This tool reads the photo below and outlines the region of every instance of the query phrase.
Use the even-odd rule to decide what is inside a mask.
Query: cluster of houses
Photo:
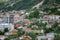
[[[38,32],[44,33],[44,31],[42,30],[32,30],[29,28],[27,28],[27,24],[28,26],[31,22],[32,23],[32,21],[35,22],[39,20],[36,20],[35,18],[31,21],[28,19],[25,19],[25,13],[24,15],[25,11],[26,10],[22,10],[20,11],[14,11],[10,12],[9,10],[9,12],[5,12],[5,15],[0,15],[0,30],[4,30],[4,28],[8,28],[9,32],[5,33],[5,35],[13,34],[18,32],[18,30],[14,29],[14,27],[23,28],[24,31],[27,32],[37,32],[40,33]],[[59,24],[60,22],[60,16],[58,15],[49,15],[43,14],[45,15],[41,15],[39,21],[43,21],[41,22],[45,23],[46,22],[47,23],[46,27],[51,27],[51,26],[56,20]],[[53,40],[54,36],[54,34],[53,33],[49,33],[49,34],[41,36],[37,36],[37,39],[40,40],[42,39]],[[26,40],[30,39],[29,38],[32,39],[28,36],[24,35],[22,37],[11,39],[12,40],[19,40],[23,38],[27,38]],[[0,39],[2,40],[6,37],[5,36],[0,35]],[[1,14],[3,14],[2,12]],[[34,26],[36,26],[35,24]],[[22,15],[22,16],[21,17],[21,15]],[[21,24],[21,22],[22,22],[22,23]]]
[[[52,24],[56,21],[59,23],[60,23],[60,15],[56,15],[52,14],[48,15],[46,12],[40,11],[41,15],[40,13],[40,22],[41,20],[44,24],[46,22],[48,27],[49,25],[51,27]],[[59,24],[59,25],[60,25],[60,24]]]
[[[2,31],[6,28],[8,28],[9,32],[4,33],[4,35],[0,35],[0,40],[3,40],[8,37],[5,36],[8,35],[15,34],[19,31],[15,29],[15,26],[19,28],[23,27],[23,24],[21,24],[18,22],[23,21],[25,25],[31,24],[29,23],[31,22],[27,19],[24,19],[24,15],[23,15],[25,10],[20,10],[22,11],[14,11],[10,12],[12,11],[6,12],[4,13],[6,14],[2,13],[0,15],[0,30]],[[23,35],[21,37],[10,39],[13,40],[23,40],[21,39],[26,38],[26,40],[31,39],[29,36]],[[21,15],[23,16],[20,16]],[[24,27],[24,29],[25,29],[25,28]]]

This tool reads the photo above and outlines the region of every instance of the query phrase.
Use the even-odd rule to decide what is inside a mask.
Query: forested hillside
[[[20,10],[20,9],[28,9],[28,8],[31,8],[33,6],[39,3],[39,2],[43,0],[17,0],[17,3],[16,0],[13,1],[12,0],[10,0],[11,4],[14,3],[14,5],[13,6],[9,6],[7,7],[5,6],[5,7],[3,7],[2,9],[0,8],[1,10]],[[0,6],[2,6],[3,5],[3,3]],[[11,1],[12,1],[12,2]]]
[[[45,1],[41,7],[44,9],[45,8],[51,8],[55,7],[60,6],[60,0],[45,0]]]
[[[41,7],[40,6],[40,10],[44,10],[45,11],[49,14],[56,14],[60,15],[60,11],[57,9],[60,9],[60,0],[45,0],[45,1]]]
[[[12,10],[16,10],[27,9],[32,7],[42,1],[43,0],[10,0],[7,2],[0,2],[0,10],[7,11]],[[45,1],[41,7],[39,8],[42,9],[51,8],[55,7],[56,9],[56,6],[60,6],[60,0],[45,0]],[[12,6],[11,7],[11,5],[12,5]]]

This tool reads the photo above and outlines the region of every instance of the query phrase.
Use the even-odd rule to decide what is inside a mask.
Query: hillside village
[[[60,40],[60,6],[59,2],[55,0],[56,1],[52,0],[54,1],[50,0],[52,1],[48,0],[37,0],[39,1],[35,0],[31,1],[33,0],[30,1],[26,0],[17,0],[19,1],[13,0],[15,1],[9,0],[11,1],[8,1],[7,5],[5,5],[1,7],[0,8],[0,40]]]
[[[44,39],[44,40],[54,40],[54,39],[56,35],[59,35],[58,33],[60,33],[59,31],[60,31],[59,29],[60,29],[60,15],[48,14],[45,12],[44,11],[39,11],[38,9],[34,9],[29,11],[28,13],[26,10],[15,11],[14,9],[13,11],[8,11],[8,12],[0,12],[0,38],[1,40],[5,40],[6,39],[6,40],[43,40]],[[38,13],[36,14],[36,13]],[[31,14],[33,14],[31,15]],[[32,16],[32,15],[34,15]],[[37,10],[37,11],[36,10]]]

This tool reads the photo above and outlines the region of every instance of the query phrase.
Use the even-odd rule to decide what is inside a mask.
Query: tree
[[[1,31],[0,29],[0,35],[4,35],[4,31]]]
[[[30,33],[26,33],[26,35],[29,35],[32,39],[30,40],[36,40],[36,36],[37,34],[32,32]]]
[[[51,14],[51,10],[48,10],[48,14]]]
[[[20,36],[24,34],[26,33],[21,29],[16,29],[20,32],[17,33],[19,37]]]
[[[18,36],[18,34],[13,34],[6,36],[10,39],[19,37]]]
[[[6,29],[5,27],[4,32],[8,32],[9,31],[7,27]]]
[[[35,8],[34,12],[30,13],[29,18],[40,18],[40,15],[38,14],[40,14],[38,10],[36,9]]]
[[[45,28],[44,31],[45,29],[45,33],[49,33],[53,31],[52,28]]]
[[[60,40],[60,35],[55,35],[55,36],[54,40]]]
[[[56,28],[57,26],[58,28],[58,24],[57,21],[55,21],[52,27]]]
[[[4,40],[9,40],[9,38],[5,38]]]
[[[60,15],[60,11],[57,11],[54,13]]]

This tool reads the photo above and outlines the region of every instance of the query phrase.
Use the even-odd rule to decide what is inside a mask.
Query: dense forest
[[[8,4],[4,6],[3,5],[5,4],[1,3],[3,4],[0,4],[0,7],[3,7],[1,8],[0,9],[1,10],[7,10],[5,11],[10,10],[17,10],[30,8],[35,5],[39,3],[39,2],[43,0],[20,0],[22,1],[17,0],[19,1],[12,6],[6,7]],[[13,0],[15,1],[9,0],[13,2],[12,3],[17,1]]]
[[[9,10],[21,10],[21,9],[27,9],[30,8],[35,5],[42,1],[42,0],[17,0],[17,1],[16,0],[10,0],[9,2],[6,3],[0,3],[0,10],[3,10],[3,11],[9,11]],[[43,5],[40,7],[41,9],[47,9],[47,8],[49,9],[55,7],[56,8],[56,6],[59,6],[60,7],[60,0],[45,0],[45,2],[43,3]],[[9,4],[15,3],[13,6],[8,6]],[[17,1],[19,1],[17,2]],[[15,2],[16,2],[16,3]],[[8,6],[8,7],[7,6]]]

